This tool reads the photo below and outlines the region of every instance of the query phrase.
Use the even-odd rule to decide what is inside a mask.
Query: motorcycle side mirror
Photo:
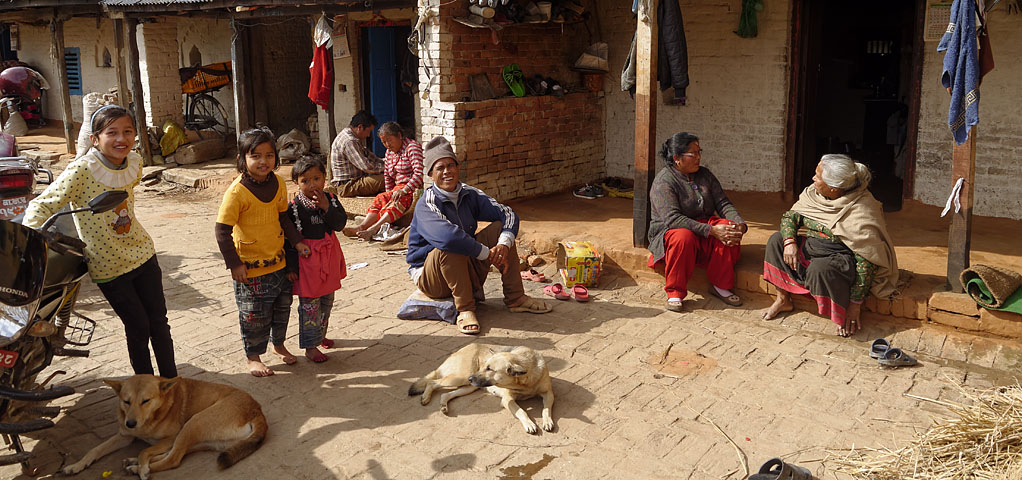
[[[89,210],[94,214],[103,213],[112,210],[128,198],[128,192],[121,190],[110,191],[104,192],[89,201]]]
[[[128,198],[129,195],[127,191],[117,190],[102,193],[90,200],[88,207],[72,210],[59,212],[48,218],[40,228],[41,231],[48,231],[59,216],[87,211],[91,211],[94,214],[103,213],[112,210]]]

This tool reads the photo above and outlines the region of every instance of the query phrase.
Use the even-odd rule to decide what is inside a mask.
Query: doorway
[[[414,136],[416,119],[414,103],[414,92],[409,86],[408,78],[414,78],[417,84],[417,58],[407,49],[407,40],[412,28],[406,25],[400,26],[373,26],[362,29],[362,43],[365,47],[362,57],[362,84],[367,86],[363,91],[363,103],[381,124],[390,121],[396,121],[402,126],[408,136]],[[386,151],[378,136],[373,134],[371,149],[382,158]]]
[[[918,107],[921,56],[916,51],[921,48],[917,17],[918,0],[873,0],[817,2],[809,0],[796,0],[793,37],[792,112],[789,116],[788,159],[789,186],[796,195],[810,184],[820,157],[829,153],[843,153],[868,166],[874,175],[870,190],[887,211],[898,211],[907,192],[905,179],[909,178],[914,167],[915,132],[918,115],[909,113]]]

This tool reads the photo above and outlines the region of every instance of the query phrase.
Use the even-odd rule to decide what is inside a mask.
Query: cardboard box
[[[585,241],[576,242],[570,241],[559,242],[556,254],[557,267],[564,285],[566,289],[578,284],[588,287],[595,287],[598,283],[602,265],[601,257],[596,248],[591,242]]]

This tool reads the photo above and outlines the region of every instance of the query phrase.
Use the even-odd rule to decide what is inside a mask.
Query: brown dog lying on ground
[[[475,344],[470,344],[451,355],[439,368],[415,382],[408,390],[410,396],[421,394],[421,405],[427,405],[430,401],[433,391],[438,388],[454,388],[455,390],[442,394],[440,409],[444,414],[448,414],[448,402],[452,399],[468,394],[479,388],[484,388],[492,394],[501,397],[502,406],[512,413],[522,424],[526,432],[532,434],[537,433],[537,426],[527,413],[517,405],[516,401],[539,395],[543,398],[542,429],[551,432],[554,428],[551,411],[554,400],[554,395],[548,369],[542,356],[537,352],[527,347],[498,347]]]
[[[135,458],[125,459],[125,468],[145,480],[153,472],[176,468],[187,453],[202,450],[214,450],[222,452],[217,459],[219,469],[228,468],[258,449],[267,434],[268,426],[260,406],[248,393],[230,386],[184,378],[163,379],[152,375],[136,375],[122,381],[103,380],[115,390],[119,399],[118,415],[121,428],[117,434],[91,450],[80,461],[62,469],[65,474],[79,473],[98,459],[130,444],[136,437],[153,445],[145,449]]]

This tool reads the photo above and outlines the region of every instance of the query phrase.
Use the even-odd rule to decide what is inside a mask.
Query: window
[[[64,61],[67,72],[69,90],[69,94],[74,95],[83,95],[82,86],[81,68],[80,55],[80,47],[70,47],[64,49]]]

